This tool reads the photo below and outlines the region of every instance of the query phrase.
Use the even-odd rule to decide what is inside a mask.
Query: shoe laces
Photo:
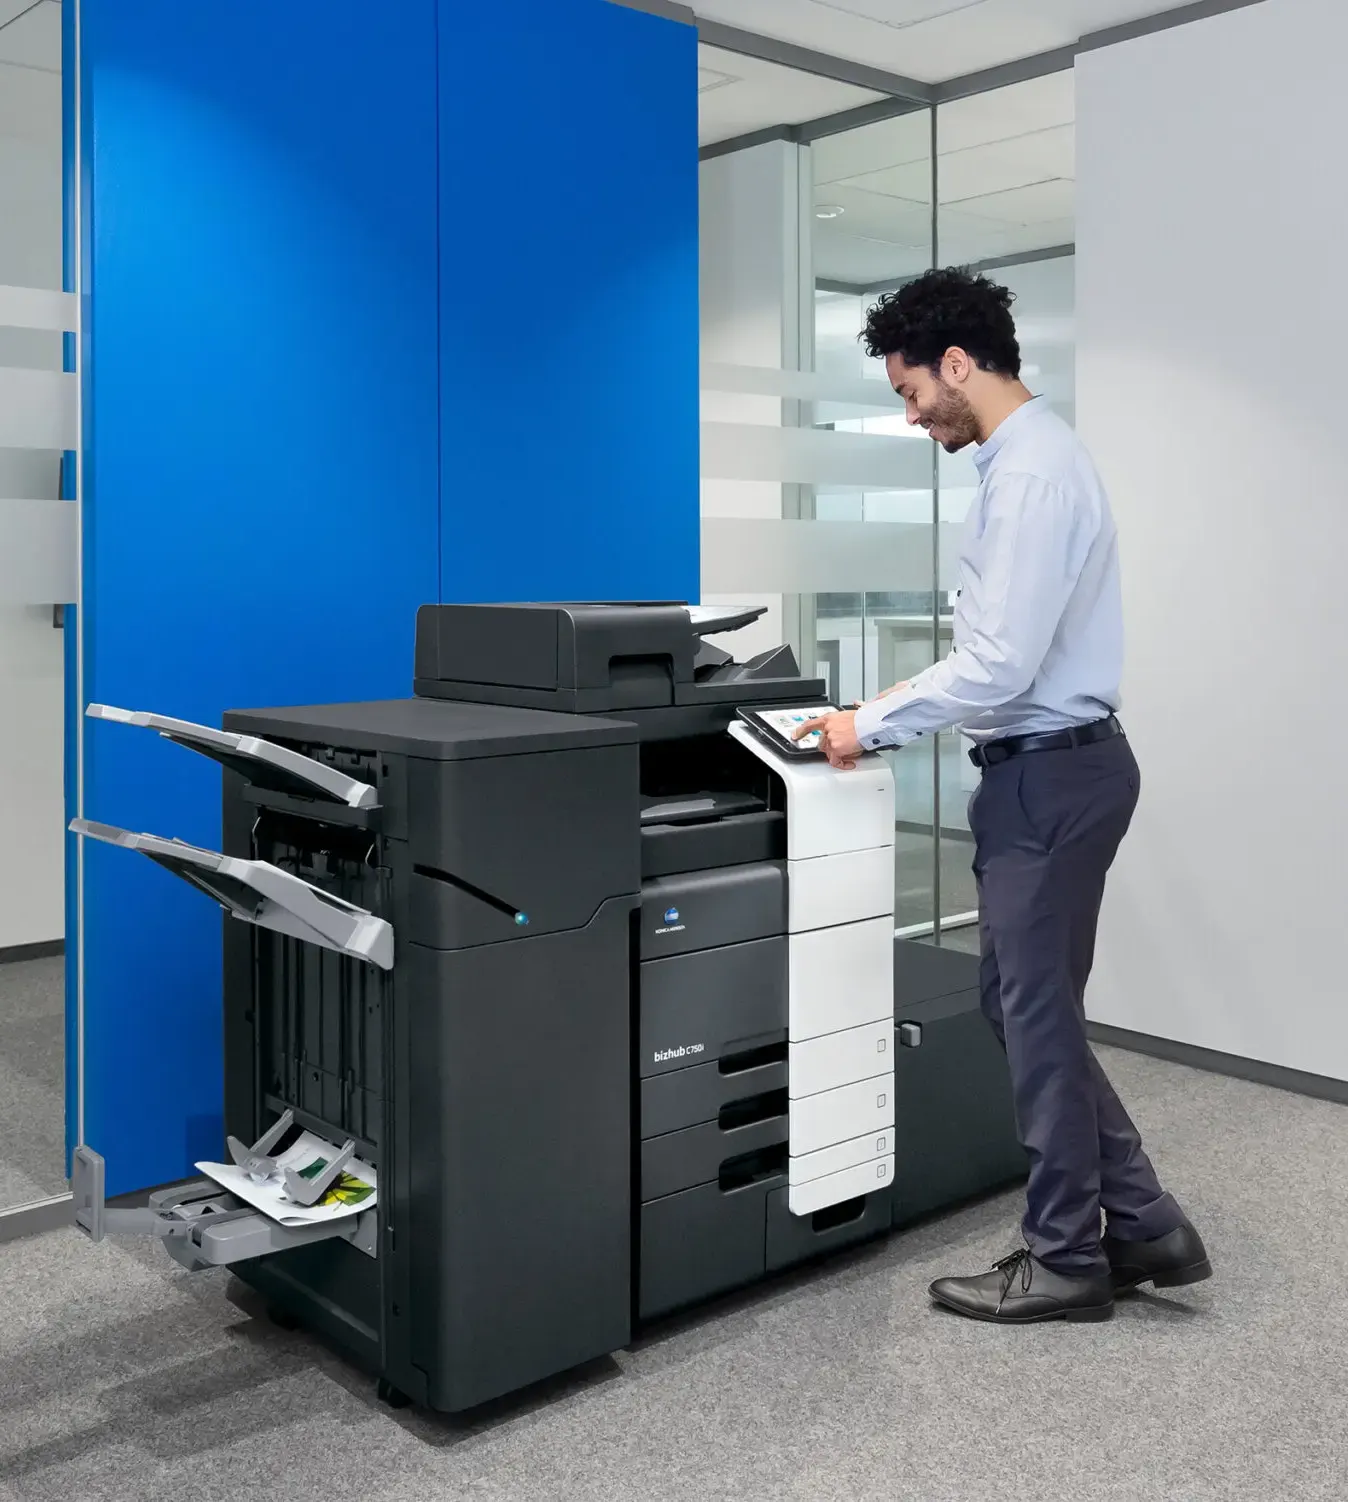
[[[1002,1273],[1002,1282],[998,1305],[999,1312],[1014,1283],[1019,1279],[1021,1293],[1028,1293],[1033,1279],[1034,1264],[1032,1255],[1027,1248],[1021,1248],[993,1264],[993,1270]]]

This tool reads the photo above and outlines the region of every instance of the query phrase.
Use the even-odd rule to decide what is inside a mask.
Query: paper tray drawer
[[[891,1073],[792,1101],[790,1111],[791,1132],[790,1147],[792,1155],[798,1157],[869,1132],[893,1129],[895,1122],[895,1075]]]
[[[789,1131],[787,1115],[781,1112],[747,1124],[725,1128],[717,1120],[643,1141],[641,1148],[641,1201],[646,1202],[718,1179],[723,1165],[746,1155],[787,1142]]]
[[[787,1087],[786,1044],[784,1040],[776,1048],[759,1050],[740,1059],[726,1059],[650,1077],[641,1081],[641,1135],[643,1140],[715,1120],[726,1105]]]
[[[785,1174],[778,1174],[727,1192],[712,1182],[641,1206],[638,1316],[647,1320],[759,1279],[765,1271],[765,1200],[771,1190],[784,1188]]]
[[[779,936],[661,959],[643,961],[639,967],[640,1003],[640,1075],[647,1076],[711,1061],[781,1035],[787,1027],[787,938]]]
[[[792,1099],[810,1096],[870,1078],[893,1069],[894,1023],[890,1019],[789,1045],[789,1088]]]
[[[790,1157],[789,1178],[793,1189],[852,1170],[870,1162],[877,1162],[887,1157],[893,1158],[895,1150],[895,1135],[891,1127],[821,1148],[807,1154]]]
[[[792,1041],[806,1041],[893,1017],[893,917],[881,918],[791,934],[789,941],[789,1027]]]
[[[802,1216],[825,1210],[874,1191],[888,1188],[894,1181],[895,1156],[891,1154],[877,1160],[865,1162],[805,1183],[790,1183],[788,1203],[792,1213]]]

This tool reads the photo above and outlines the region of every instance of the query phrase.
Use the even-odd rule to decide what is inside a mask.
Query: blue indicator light
[[[527,915],[521,912],[516,912],[514,919],[517,926],[525,926],[529,923],[529,919]]]

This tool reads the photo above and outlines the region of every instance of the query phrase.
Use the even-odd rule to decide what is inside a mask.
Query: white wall
[[[7,855],[0,873],[0,948],[60,939],[63,933],[63,633],[53,627],[51,609],[0,603],[0,821]],[[62,283],[61,97],[59,75],[0,64],[0,284],[59,289]],[[51,499],[59,495],[59,456],[51,452],[0,448],[0,498]],[[0,328],[0,365],[59,370],[62,364],[60,335]]]
[[[1344,369],[1348,316],[1342,273],[1348,216],[1342,161],[1348,114],[1341,64],[1348,53],[1348,5],[1342,0],[1264,0],[1263,4],[1085,56],[1077,64],[1077,423],[1109,483],[1121,526],[1128,632],[1124,717],[1142,766],[1143,800],[1108,893],[1091,1014],[1107,1023],[1341,1079],[1348,1078],[1348,1016],[1342,955],[1348,786],[1340,764],[1348,722],[1348,438]]]

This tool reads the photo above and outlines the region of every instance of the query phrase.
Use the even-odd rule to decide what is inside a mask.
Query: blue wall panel
[[[82,0],[86,235],[84,697],[218,724],[226,708],[407,693],[415,607],[427,599],[694,598],[699,594],[696,40],[692,29],[595,0],[505,0],[492,7],[422,0],[375,8],[360,0]],[[107,1157],[110,1193],[166,1182],[221,1146],[219,918],[214,907],[141,858],[90,843],[84,855],[85,1139]],[[76,721],[86,749],[86,815],[213,845],[219,840],[219,773],[211,764],[132,729]]]
[[[92,123],[90,293],[84,600],[85,698],[217,724],[226,708],[406,694],[410,688],[414,608],[438,594],[436,102],[434,0],[382,6],[351,0],[83,0],[83,86]],[[172,1180],[221,1147],[220,917],[215,907],[142,858],[89,843],[85,856],[86,1140],[107,1157],[110,1193]],[[99,820],[218,845],[220,773],[212,764],[139,731],[88,722],[85,814]]]
[[[495,4],[444,3],[440,12],[443,594],[457,601],[612,598],[699,598],[697,135],[696,36],[693,28],[596,0],[500,0]]]

